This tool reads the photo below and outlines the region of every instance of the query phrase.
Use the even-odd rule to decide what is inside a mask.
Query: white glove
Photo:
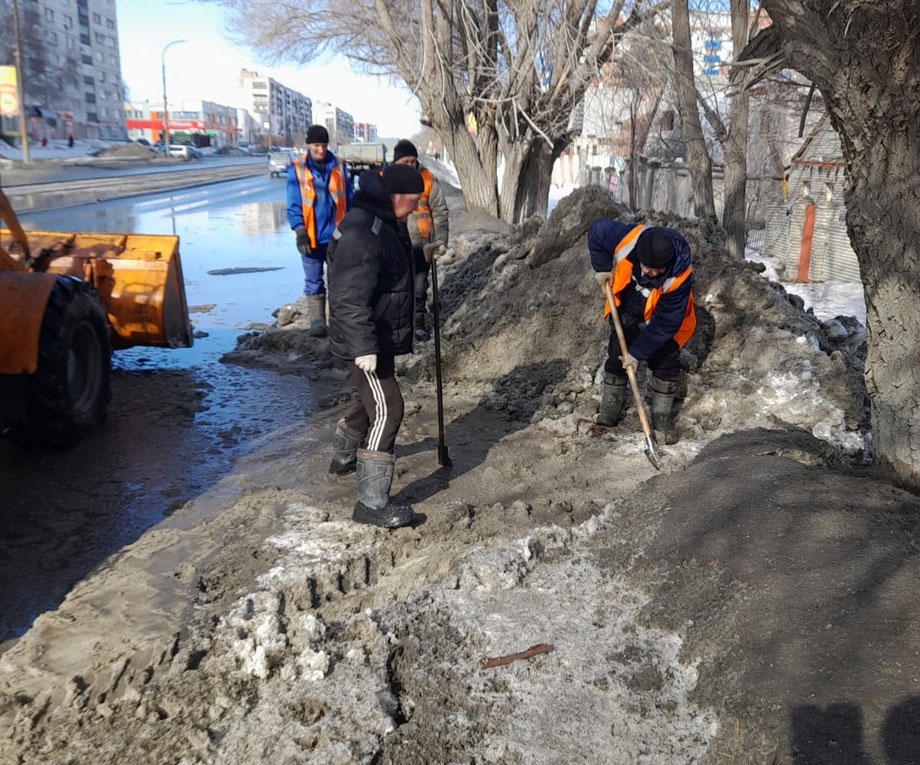
[[[602,289],[606,291],[606,284],[612,284],[612,272],[604,272],[606,271],[598,272],[594,272],[594,276]]]
[[[628,367],[632,366],[634,372],[637,370],[639,361],[628,352],[624,355],[626,356],[621,356],[620,359],[625,370]]]
[[[446,250],[445,245],[439,240],[423,245],[422,250],[426,262],[431,263],[433,259],[442,256]]]
[[[363,355],[355,358],[355,363],[358,368],[367,373],[371,373],[375,371],[377,363],[377,354],[369,354],[367,355]]]

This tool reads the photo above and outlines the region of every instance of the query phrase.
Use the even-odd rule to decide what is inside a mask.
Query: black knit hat
[[[407,139],[401,139],[396,144],[394,148],[393,160],[395,162],[404,157],[409,156],[416,158],[418,158],[418,153],[417,149],[413,143]]]
[[[329,144],[329,135],[327,130],[323,125],[314,124],[309,127],[306,136],[306,144],[313,144],[320,143]]]
[[[667,268],[673,261],[676,254],[676,250],[673,239],[664,228],[656,227],[643,230],[637,239],[635,250],[639,263],[650,268],[660,269]]]
[[[383,171],[383,184],[387,192],[391,194],[421,194],[424,189],[424,183],[421,174],[414,168],[404,164],[390,164]]]

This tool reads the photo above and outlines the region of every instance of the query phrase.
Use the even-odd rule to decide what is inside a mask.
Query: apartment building
[[[247,110],[261,127],[260,142],[269,142],[274,145],[293,146],[304,146],[307,130],[313,119],[312,100],[306,96],[285,86],[270,77],[263,76],[256,72],[242,69],[239,78],[239,96],[237,106]]]
[[[126,137],[124,102],[115,0],[19,0],[20,26],[25,82],[24,97],[27,116],[27,128],[33,139],[75,137],[122,139]],[[0,36],[0,59],[11,62],[15,42],[11,33]],[[0,1],[0,28],[13,31],[12,3]],[[4,133],[18,133],[18,122],[16,117],[4,117],[1,127]]]
[[[373,143],[377,142],[377,138],[378,134],[376,125],[368,123],[354,123],[354,140],[358,142]]]
[[[208,145],[218,148],[237,145],[239,141],[238,112],[237,108],[197,99],[182,99],[169,102],[169,115],[170,141],[178,143],[190,140],[197,145]],[[127,105],[128,114],[126,125],[129,137],[133,140],[143,137],[152,143],[160,140],[165,129],[163,101],[134,102]]]
[[[317,122],[326,126],[329,133],[331,147],[335,150],[339,145],[352,143],[355,139],[355,123],[351,114],[327,102],[318,102],[317,107]]]

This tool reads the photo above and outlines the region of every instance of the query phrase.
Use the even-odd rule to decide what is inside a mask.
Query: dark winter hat
[[[307,132],[306,139],[306,144],[314,144],[318,143],[329,144],[329,135],[327,129],[321,125],[314,124],[309,127]]]
[[[395,144],[393,158],[395,163],[397,161],[401,158],[408,156],[418,158],[418,153],[417,149],[413,143],[407,139],[401,139]]]
[[[673,261],[676,254],[676,249],[672,238],[664,228],[650,228],[642,231],[636,242],[636,252],[639,263],[650,268],[667,268]]]
[[[414,168],[404,164],[391,164],[384,169],[382,177],[384,186],[389,194],[421,194],[424,189],[424,183],[421,174]]]

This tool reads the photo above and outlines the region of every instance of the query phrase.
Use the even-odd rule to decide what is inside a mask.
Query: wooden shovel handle
[[[637,411],[645,438],[651,439],[651,430],[644,407],[633,367],[624,365],[635,401]],[[623,358],[628,354],[628,350],[609,281],[603,285],[614,326]]]

